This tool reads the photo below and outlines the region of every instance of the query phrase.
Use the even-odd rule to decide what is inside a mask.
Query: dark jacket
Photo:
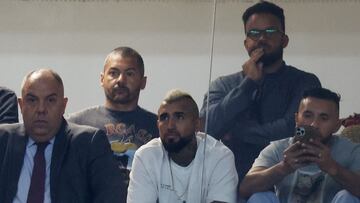
[[[260,151],[272,141],[292,136],[294,131],[295,123],[295,113],[297,110],[304,91],[316,87],[321,87],[320,81],[314,74],[305,72],[296,68],[283,63],[283,66],[277,72],[265,75],[262,81],[257,83],[246,76],[242,71],[229,75],[220,77],[211,83],[209,90],[209,108],[207,109],[207,96],[206,94],[201,112],[202,119],[208,113],[208,128],[206,132],[218,139],[221,139],[233,152],[235,156],[235,161],[239,176],[239,182],[241,182],[243,176],[247,173],[256,157],[259,155]]]
[[[126,188],[122,184],[122,180],[118,169],[113,159],[109,144],[104,132],[95,128],[68,123],[64,120],[62,126],[56,136],[54,143],[51,161],[50,174],[50,191],[52,203],[65,203],[118,202],[126,202],[125,192]],[[24,124],[4,124],[0,126],[0,203],[12,203],[17,191],[17,186],[23,162],[28,137],[25,133]]]
[[[0,123],[17,123],[18,121],[18,108],[17,97],[15,93],[11,90],[4,87],[0,87]]]

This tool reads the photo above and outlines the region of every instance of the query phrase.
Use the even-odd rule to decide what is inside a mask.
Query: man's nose
[[[120,73],[117,79],[118,84],[119,83],[122,83],[126,81],[126,77],[125,74],[121,73],[121,75]]]
[[[39,102],[38,106],[37,107],[37,112],[40,113],[45,113],[47,109],[45,102]]]
[[[319,127],[319,120],[315,118],[311,123],[311,126],[317,128]]]
[[[170,129],[174,129],[176,125],[176,123],[174,119],[172,118],[171,117],[168,121],[168,128]]]
[[[259,37],[258,40],[259,41],[264,41],[268,39],[268,38],[265,32],[261,32]]]

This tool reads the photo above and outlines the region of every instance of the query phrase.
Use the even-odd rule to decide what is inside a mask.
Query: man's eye
[[[321,120],[326,121],[329,119],[327,116],[321,116]]]
[[[175,113],[175,117],[177,120],[181,120],[185,119],[184,113],[182,112],[177,112],[179,113]]]
[[[49,98],[48,101],[50,103],[55,103],[56,102],[56,98]]]
[[[116,71],[109,71],[108,74],[112,77],[118,77],[119,75],[120,74]]]
[[[31,98],[26,98],[26,102],[29,103],[33,103],[37,100],[35,98],[29,97]]]
[[[164,121],[168,119],[168,115],[167,114],[164,114],[160,115],[159,119],[160,121]]]
[[[135,72],[133,71],[127,71],[126,74],[127,76],[131,76],[130,77],[135,75]]]

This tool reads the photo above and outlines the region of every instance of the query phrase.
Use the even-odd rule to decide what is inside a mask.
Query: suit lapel
[[[54,143],[51,161],[50,171],[50,184],[51,198],[52,202],[56,202],[56,193],[59,180],[60,176],[60,172],[63,164],[63,162],[68,151],[69,144],[71,140],[72,135],[67,123],[64,119],[62,125],[62,126],[56,136]]]

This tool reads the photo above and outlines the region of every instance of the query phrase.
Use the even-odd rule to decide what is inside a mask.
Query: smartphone
[[[295,128],[294,143],[298,141],[302,142],[303,143],[310,142],[308,141],[312,138],[314,140],[319,139],[321,138],[321,134],[320,134],[319,130],[314,127],[310,126],[299,126]]]

